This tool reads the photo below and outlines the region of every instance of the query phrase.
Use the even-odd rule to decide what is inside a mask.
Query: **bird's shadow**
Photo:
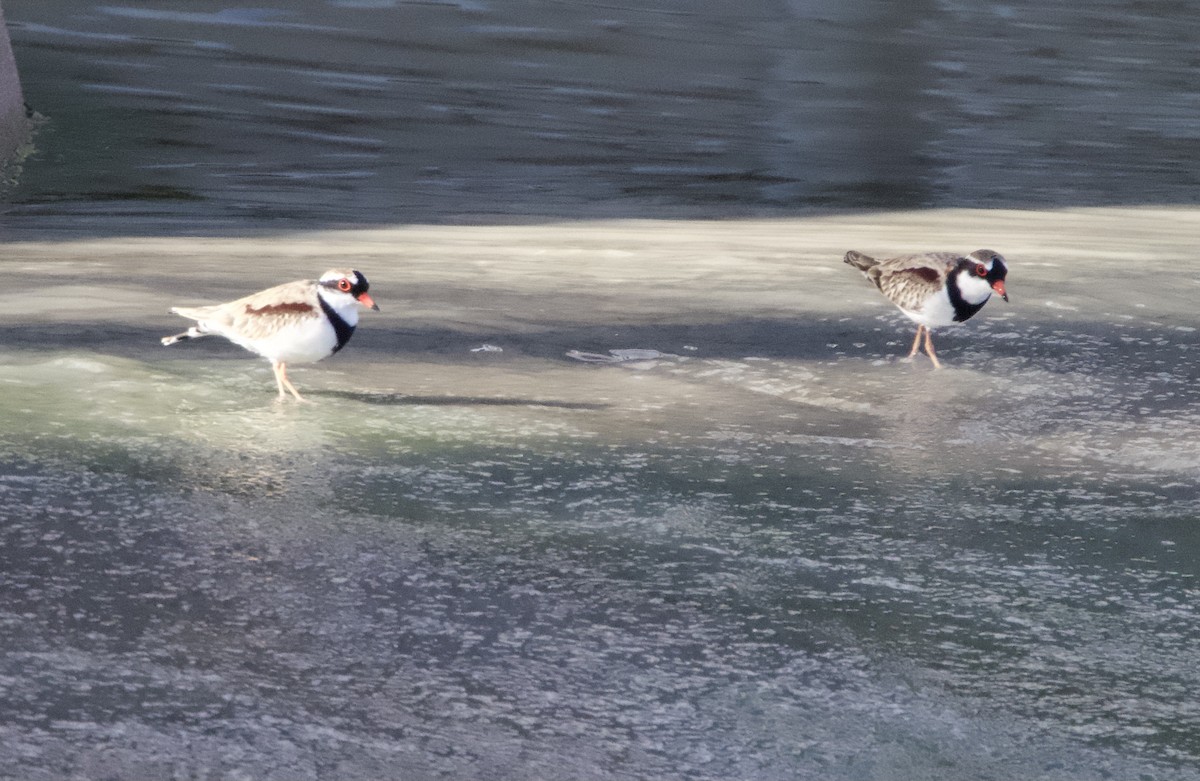
[[[429,396],[394,393],[377,393],[331,390],[305,391],[306,396],[344,399],[365,404],[384,406],[477,406],[542,407],[572,410],[600,410],[611,406],[603,403],[519,398],[468,396]]]

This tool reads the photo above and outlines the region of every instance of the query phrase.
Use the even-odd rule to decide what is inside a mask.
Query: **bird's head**
[[[1005,260],[999,253],[986,249],[976,251],[962,259],[956,272],[958,285],[964,299],[972,303],[980,303],[987,300],[993,292],[1000,295],[1005,301],[1009,301],[1005,283],[1007,268]]]
[[[369,283],[363,274],[356,270],[327,270],[317,282],[325,292],[327,298],[335,300],[339,297],[348,297],[375,311],[379,311],[379,307],[368,293]]]

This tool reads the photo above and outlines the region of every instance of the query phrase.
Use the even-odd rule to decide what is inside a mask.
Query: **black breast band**
[[[334,329],[336,337],[336,343],[332,352],[336,353],[346,345],[355,331],[355,326],[350,325],[318,294],[318,299],[321,307]]]
[[[957,280],[958,276],[957,272],[952,272],[947,285],[947,292],[955,313],[953,318],[953,322],[963,322],[969,319],[982,309],[987,300],[978,304],[972,304],[965,301],[958,287]]]

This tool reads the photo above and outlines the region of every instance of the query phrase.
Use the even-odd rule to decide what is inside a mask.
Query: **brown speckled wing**
[[[944,285],[948,275],[961,256],[954,253],[930,253],[891,258],[881,262],[869,272],[882,293],[900,308],[912,311],[919,311],[927,299],[939,291]]]

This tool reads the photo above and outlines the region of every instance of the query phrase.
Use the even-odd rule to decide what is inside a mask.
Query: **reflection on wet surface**
[[[273,9],[214,2],[109,3],[3,0],[31,104],[48,118],[10,196],[0,306],[0,778],[831,778],[1196,778],[1200,746],[1196,561],[1200,424],[1195,299],[1195,15],[1176,5],[1110,1],[1072,9],[1022,3],[620,5],[308,0]],[[164,352],[157,338],[176,329],[168,303],[224,299],[329,268],[331,255],[367,271],[382,309],[335,358],[297,371],[312,405],[276,404],[269,367],[218,339]],[[945,372],[903,362],[912,327],[839,259],[845,251],[971,250],[985,245],[1009,257],[1011,306],[993,303],[963,328],[937,335]],[[873,213],[860,207],[953,208]],[[798,206],[841,209],[797,218]]]
[[[1164,210],[1043,215],[923,214],[774,222],[597,223],[521,228],[433,228],[270,239],[132,240],[10,244],[25,262],[52,253],[46,281],[73,279],[53,313],[8,294],[0,436],[0,496],[4,500],[2,749],[35,779],[74,771],[305,778],[402,776],[754,778],[1188,776],[1197,756],[1195,562],[1200,401],[1190,362],[1198,328],[1188,299],[1163,298],[1092,251],[1143,232],[1165,237],[1157,258],[1142,259],[1150,280],[1172,268],[1187,244],[1189,212]],[[301,375],[314,404],[276,404],[269,367],[222,342],[165,354],[154,337],[172,318],[152,305],[174,286],[220,290],[231,251],[259,258],[264,278],[335,245],[371,271],[383,313],[365,322],[347,350]],[[823,243],[954,233],[960,220],[984,226],[1010,251],[1012,307],[994,307],[938,339],[946,371],[903,362],[911,327]],[[553,297],[561,255],[570,255],[577,295]],[[401,244],[415,256],[402,267],[386,263]],[[1076,256],[1092,258],[1090,276],[1076,275]],[[90,321],[87,347],[67,336]]]

